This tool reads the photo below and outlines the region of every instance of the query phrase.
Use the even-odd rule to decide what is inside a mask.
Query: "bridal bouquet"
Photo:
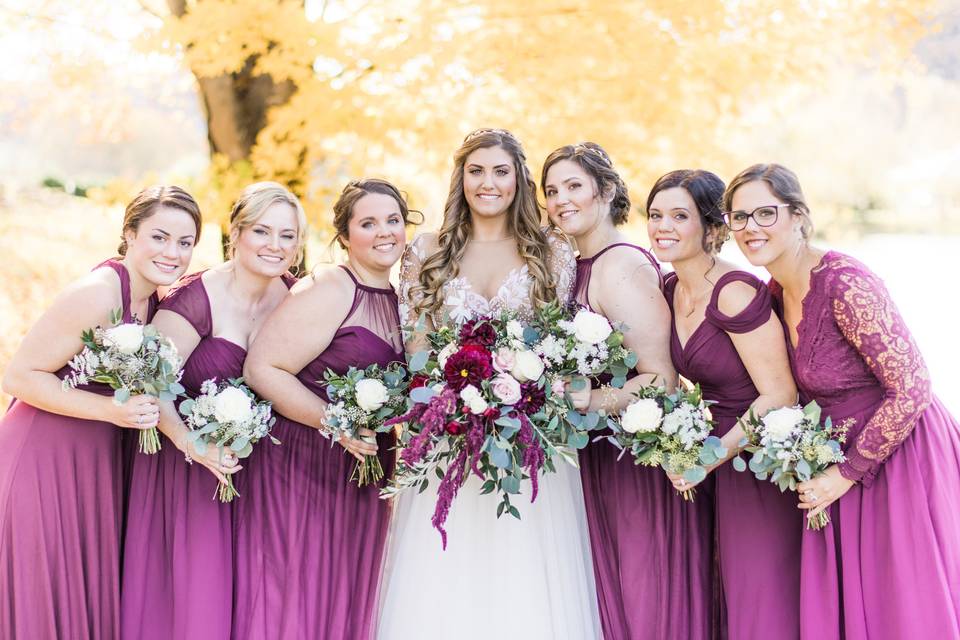
[[[628,452],[633,456],[635,464],[661,467],[669,473],[682,474],[685,479],[693,483],[701,482],[708,474],[704,466],[715,464],[728,454],[718,437],[710,435],[713,425],[709,410],[698,385],[689,391],[679,390],[669,395],[662,388],[644,387],[637,394],[638,398],[624,409],[618,420],[611,420],[613,433],[608,439],[624,453]],[[685,500],[695,499],[695,488],[679,492]]]
[[[749,463],[749,468],[759,480],[768,480],[778,486],[782,491],[795,490],[799,483],[807,481],[831,465],[846,460],[840,445],[845,442],[848,425],[834,425],[828,416],[821,424],[821,410],[815,401],[803,407],[797,406],[771,410],[760,419],[751,412],[744,424],[746,434],[745,449],[753,454]],[[819,530],[829,523],[829,515],[824,511],[813,518],[807,518],[807,528]],[[744,471],[747,465],[738,457],[733,462],[738,471]]]
[[[470,472],[484,480],[482,494],[497,492],[501,499],[497,509],[497,518],[506,513],[520,519],[520,513],[509,497],[519,494],[522,480],[530,478],[532,503],[538,495],[538,476],[542,469],[553,470],[553,457],[561,457],[575,464],[575,457],[566,442],[571,439],[566,418],[569,408],[563,392],[563,378],[535,351],[535,335],[525,330],[518,318],[507,314],[497,317],[483,317],[466,322],[457,329],[444,327],[427,335],[433,349],[417,353],[411,359],[410,408],[405,414],[386,421],[387,425],[406,423],[401,436],[402,450],[393,484],[382,492],[385,498],[414,487],[425,491],[433,474],[440,478],[437,502],[431,523],[440,532],[445,549],[447,537],[443,526],[456,495]]]
[[[339,375],[328,369],[324,374],[329,402],[326,412],[326,423],[333,438],[337,440],[342,436],[361,439],[372,444],[376,444],[376,437],[361,437],[357,430],[364,428],[379,432],[392,431],[392,425],[384,425],[385,421],[406,412],[407,371],[401,364],[393,363],[383,370],[375,363],[361,370],[351,367],[345,375]],[[358,462],[351,479],[356,481],[361,486],[382,481],[384,474],[378,455],[367,455],[362,462]]]
[[[276,420],[272,415],[271,403],[257,400],[255,394],[244,384],[242,377],[218,383],[215,378],[202,382],[200,395],[195,399],[185,399],[178,408],[190,432],[188,439],[202,456],[208,446],[215,446],[221,449],[228,447],[241,459],[249,456],[255,443],[268,435],[274,444],[281,443],[268,433]],[[238,495],[232,481],[232,476],[226,475],[226,484],[219,484],[218,493],[221,502],[229,502]]]
[[[151,324],[121,323],[122,309],[111,311],[111,328],[98,327],[82,332],[81,338],[85,348],[67,363],[72,372],[61,382],[65,390],[92,382],[104,383],[114,389],[114,403],[124,404],[133,394],[150,394],[162,401],[172,401],[184,392],[184,387],[179,383],[182,362],[172,341],[161,335]],[[157,453],[161,446],[156,428],[140,430],[138,447],[142,453]]]

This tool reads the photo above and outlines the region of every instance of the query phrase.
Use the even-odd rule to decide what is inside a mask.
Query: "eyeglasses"
[[[724,212],[722,215],[724,222],[732,231],[739,231],[744,229],[747,225],[750,218],[753,218],[757,225],[761,227],[769,227],[777,222],[779,208],[784,207],[789,207],[789,204],[778,204],[759,207],[750,212],[742,210]]]

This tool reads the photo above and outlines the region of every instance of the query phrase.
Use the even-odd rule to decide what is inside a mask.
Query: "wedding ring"
[[[812,492],[810,492],[809,497],[810,501],[814,503],[816,503],[818,499],[818,497]]]

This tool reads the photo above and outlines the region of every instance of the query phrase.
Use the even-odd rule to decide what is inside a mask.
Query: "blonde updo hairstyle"
[[[516,177],[516,190],[514,198],[507,212],[507,231],[514,239],[532,280],[531,301],[537,307],[556,299],[555,282],[548,268],[549,245],[541,223],[541,211],[536,198],[536,184],[526,163],[526,156],[518,139],[511,133],[503,129],[478,129],[467,135],[459,149],[454,153],[454,165],[442,223],[438,236],[439,249],[424,261],[420,272],[419,283],[410,288],[410,299],[417,301],[415,308],[416,313],[438,313],[443,304],[443,285],[458,276],[460,263],[472,234],[472,217],[463,189],[465,163],[468,156],[478,149],[499,147],[511,156]]]
[[[121,233],[121,242],[117,250],[120,256],[125,256],[128,248],[125,236],[128,231],[136,233],[141,223],[152,216],[160,206],[182,210],[190,216],[196,227],[195,243],[199,241],[202,223],[202,219],[199,206],[193,197],[182,188],[170,185],[157,185],[142,189],[126,207],[123,219]]]
[[[236,244],[242,231],[256,223],[266,210],[273,205],[279,203],[288,205],[294,209],[296,215],[298,228],[297,237],[297,254],[292,264],[294,269],[302,262],[308,227],[305,212],[298,198],[290,191],[278,183],[269,180],[252,184],[246,187],[232,208],[229,221],[229,234],[230,242],[228,254],[231,259],[235,256]]]

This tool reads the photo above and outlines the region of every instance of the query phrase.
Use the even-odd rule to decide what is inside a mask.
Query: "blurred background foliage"
[[[468,131],[486,126],[510,128],[524,141],[534,173],[550,149],[575,141],[596,140],[611,153],[639,205],[657,176],[680,167],[711,169],[726,179],[754,161],[781,161],[800,174],[822,240],[834,246],[883,233],[936,234],[937,244],[918,239],[859,245],[884,260],[893,250],[950,258],[943,239],[960,228],[960,0],[471,0],[0,0],[0,249],[5,256],[0,294],[0,370],[23,334],[62,286],[115,250],[123,206],[141,187],[158,182],[180,183],[200,199],[208,224],[192,269],[220,261],[219,231],[239,190],[254,180],[277,179],[301,195],[312,224],[310,263],[326,258],[332,200],[349,178],[374,175],[394,181],[426,215],[426,229],[437,226],[448,188],[452,154]],[[917,314],[917,320],[960,313],[960,304],[948,299],[940,314]],[[638,205],[628,232],[642,242],[645,235]]]

